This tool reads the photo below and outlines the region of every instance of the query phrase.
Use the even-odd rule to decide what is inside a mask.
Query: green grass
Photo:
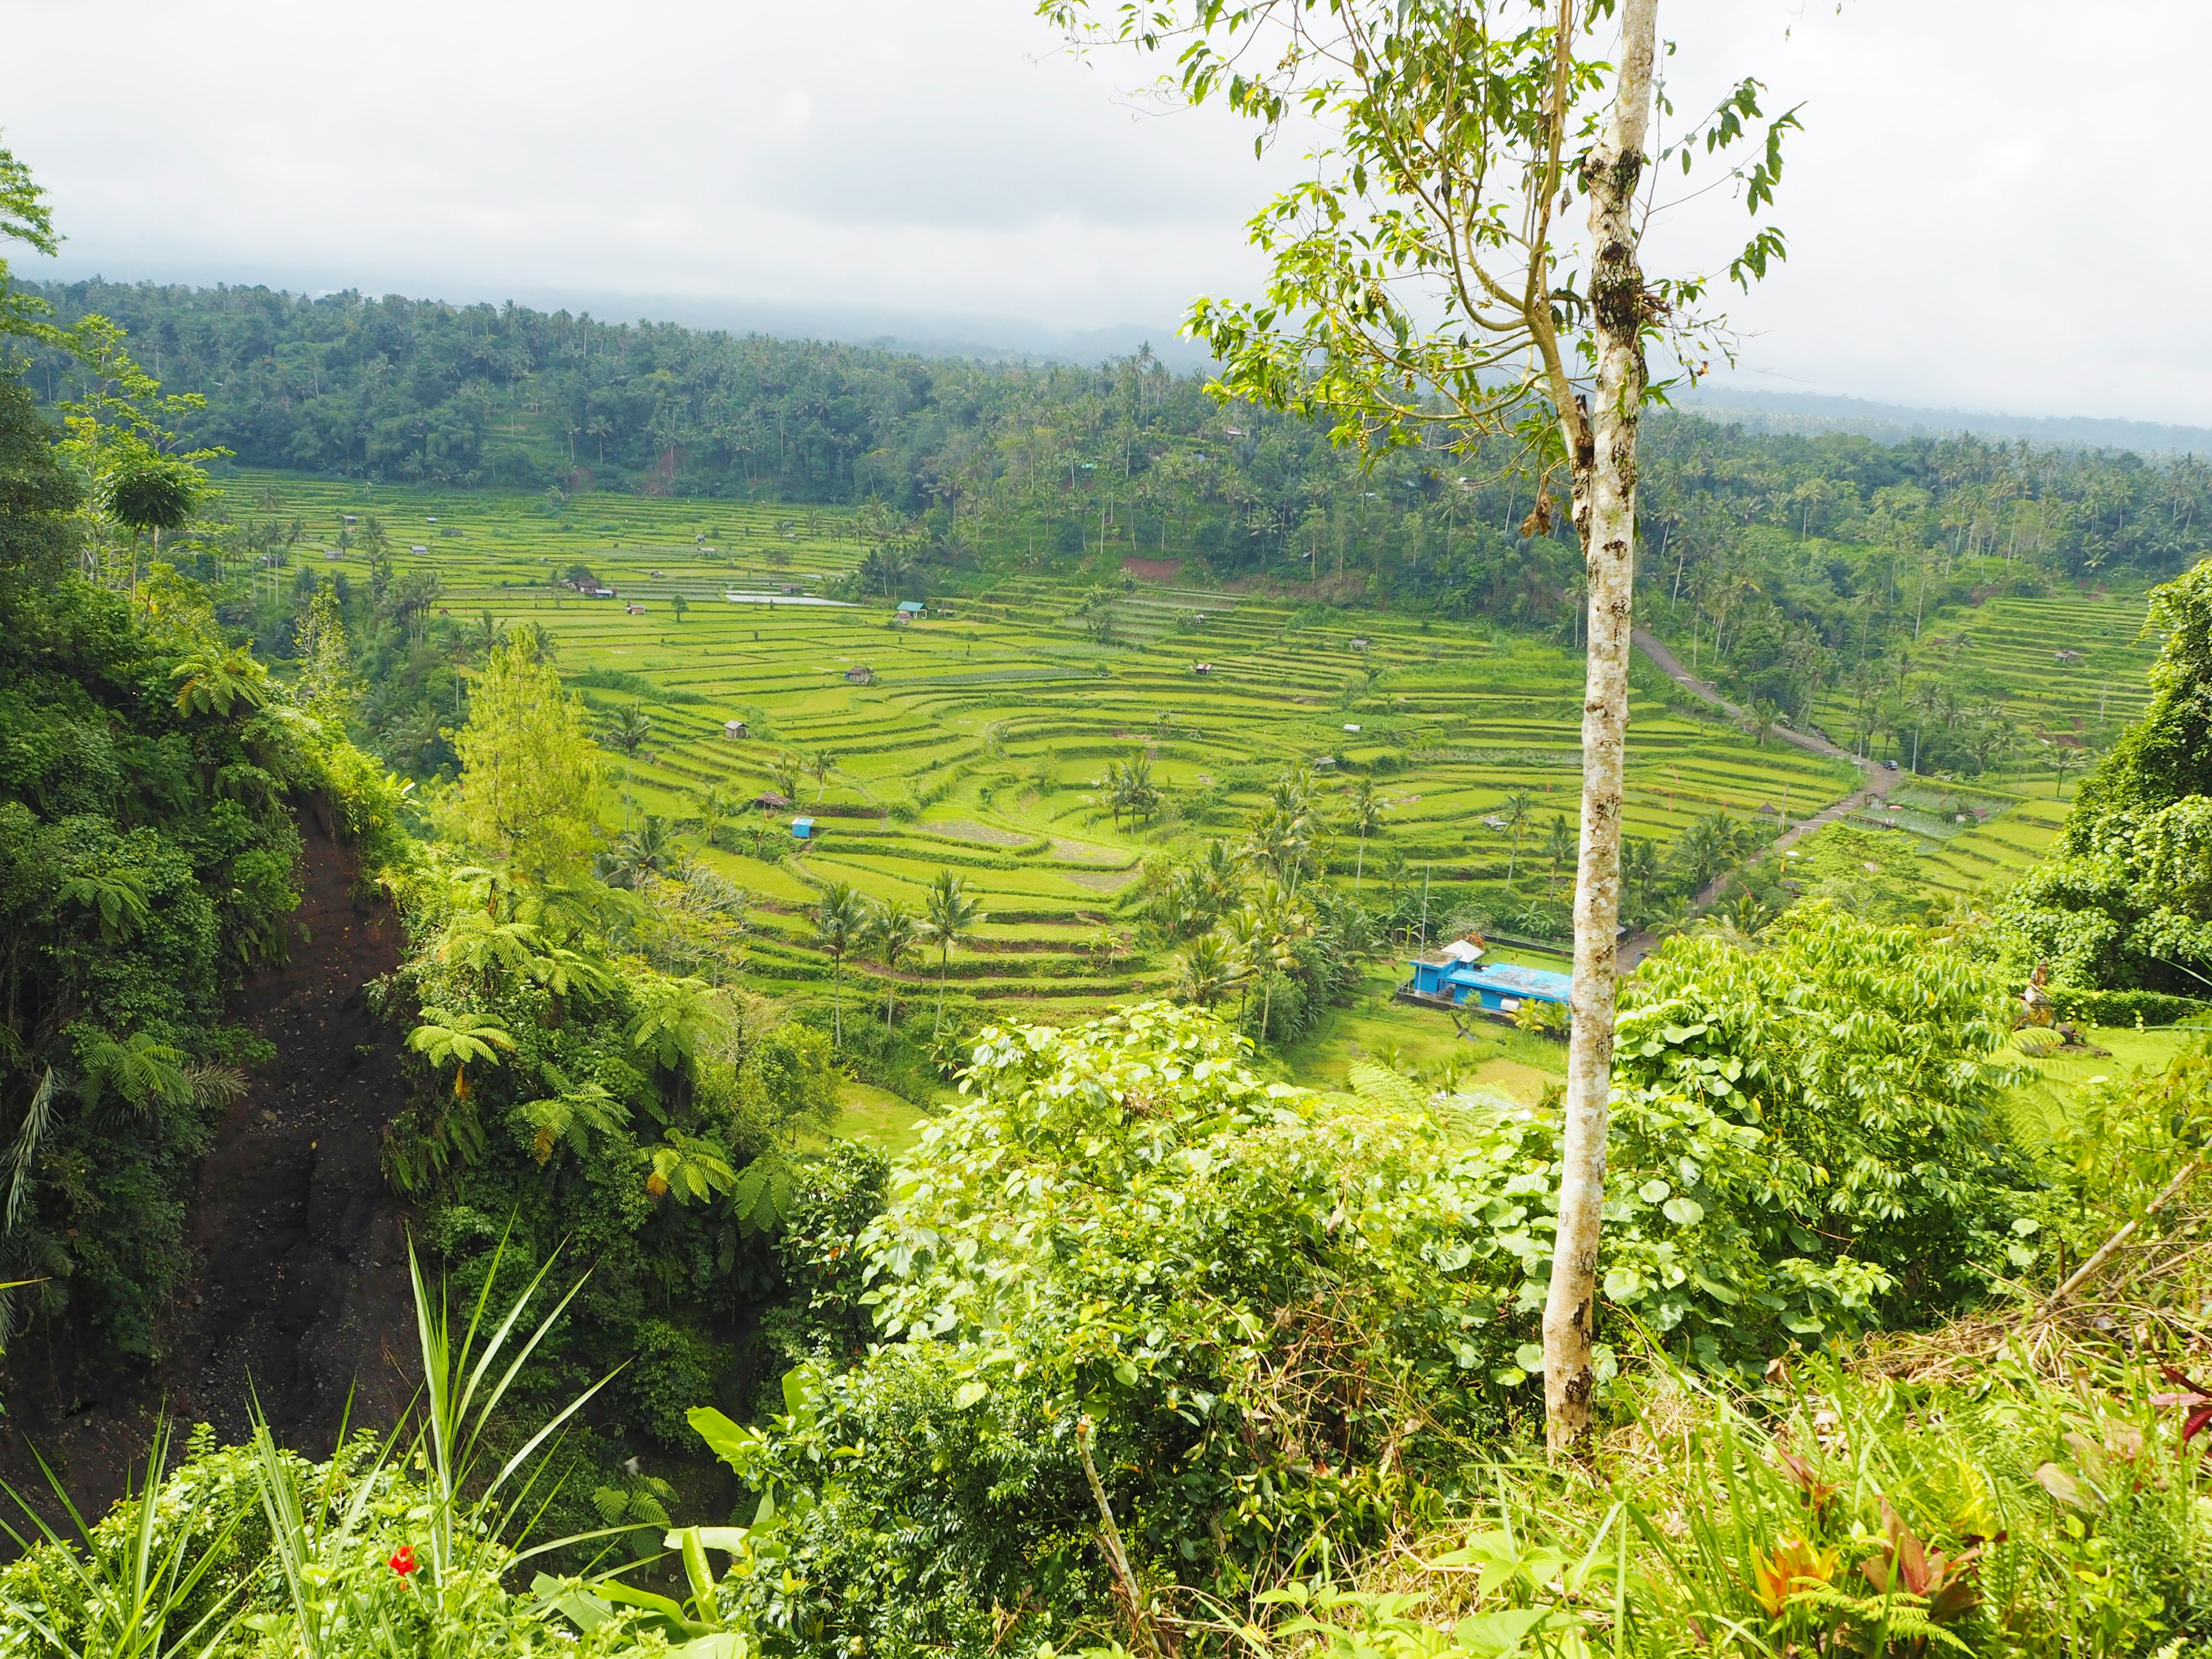
[[[840,1088],[840,1111],[830,1129],[833,1137],[863,1141],[896,1155],[918,1143],[922,1129],[933,1115],[884,1089],[847,1079]]]

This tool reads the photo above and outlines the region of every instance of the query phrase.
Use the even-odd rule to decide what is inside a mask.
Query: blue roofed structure
[[[1435,958],[1421,957],[1410,963],[1413,976],[1403,989],[1415,1000],[1480,1008],[1492,1012],[1512,1014],[1527,1000],[1567,1006],[1571,995],[1571,977],[1556,971],[1505,963],[1462,962],[1439,953]]]

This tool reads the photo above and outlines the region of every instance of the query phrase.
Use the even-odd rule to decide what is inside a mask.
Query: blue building
[[[1477,1007],[1491,1012],[1512,1013],[1525,1001],[1534,1000],[1567,1006],[1571,999],[1571,979],[1565,974],[1512,963],[1464,962],[1444,957],[1436,960],[1418,959],[1412,963],[1413,978],[1405,989],[1422,1000]]]
[[[793,819],[791,828],[794,837],[800,839],[812,839],[815,822],[811,817],[799,817]]]

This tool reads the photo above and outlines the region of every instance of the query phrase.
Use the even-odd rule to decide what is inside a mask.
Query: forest
[[[1601,398],[1536,376],[1504,410],[1446,340],[1416,407],[1356,364],[1372,308],[1291,339],[1253,313],[1212,313],[1216,373],[979,364],[398,298],[18,282],[0,267],[0,1659],[986,1656],[1319,1659],[2212,1653],[2212,570],[2194,459],[1749,434],[1641,406],[1641,320],[1534,281],[1520,338],[1538,360],[1583,329]],[[1538,40],[1499,86],[1557,169],[1568,123]],[[0,234],[52,252],[52,210],[29,169],[0,149]],[[1514,973],[1508,998],[1419,991],[1422,971]],[[1445,53],[1419,9],[1382,6],[1395,51]],[[1650,41],[1586,72],[1591,98],[1650,70]],[[1633,195],[1633,167],[1589,165],[1576,188]],[[1643,471],[1608,497],[1597,470],[1627,453]]]

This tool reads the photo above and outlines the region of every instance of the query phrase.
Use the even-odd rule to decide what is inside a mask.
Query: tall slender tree
[[[1106,39],[1174,55],[1180,92],[1193,103],[1218,99],[1273,134],[1297,112],[1327,135],[1299,179],[1251,221],[1251,237],[1273,265],[1260,300],[1195,301],[1188,325],[1220,362],[1219,393],[1333,420],[1333,437],[1368,454],[1413,443],[1465,447],[1492,434],[1518,433],[1538,485],[1528,534],[1551,531],[1551,483],[1564,475],[1584,561],[1588,613],[1582,802],[1565,1174],[1545,1331],[1548,1437],[1554,1449],[1579,1449],[1589,1434],[1596,1266],[1612,1041],[1638,422],[1647,395],[1646,337],[1671,333],[1676,361],[1695,365],[1707,354],[1703,276],[1646,280],[1639,248],[1653,198],[1641,197],[1655,86],[1657,0],[1040,0],[1040,11],[1084,45]],[[1746,79],[1657,157],[1692,171],[1702,155],[1725,166],[1755,215],[1771,203],[1793,112],[1765,123],[1764,155],[1741,161],[1729,151],[1758,131],[1760,85]],[[1781,233],[1760,223],[1728,270],[1746,285],[1783,254]],[[1588,201],[1586,239],[1568,228],[1575,197]]]
[[[941,1030],[945,987],[951,950],[971,939],[986,916],[964,881],[947,869],[939,869],[926,895],[921,927],[924,939],[941,951],[939,991],[932,1036]]]

